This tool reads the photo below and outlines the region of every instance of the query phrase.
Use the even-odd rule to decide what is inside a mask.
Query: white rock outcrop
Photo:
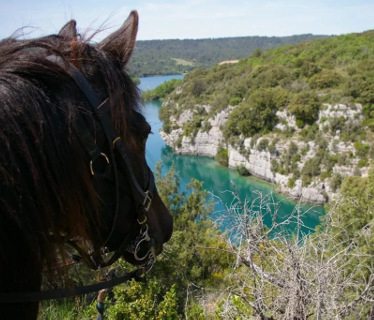
[[[213,126],[208,132],[200,131],[197,134],[194,138],[183,136],[183,130],[179,128],[180,129],[173,130],[170,134],[166,134],[161,131],[160,133],[161,137],[165,142],[168,145],[173,148],[173,151],[178,154],[184,154],[206,156],[213,157],[216,155],[218,148],[223,142],[223,136],[221,130]]]
[[[207,131],[200,130],[194,138],[183,136],[183,131],[181,127],[173,130],[168,134],[161,132],[162,139],[171,147],[175,153],[215,157],[219,147],[228,148],[228,165],[231,169],[242,165],[253,175],[277,185],[277,189],[293,198],[320,204],[324,203],[329,199],[334,199],[337,195],[331,186],[330,177],[322,181],[317,176],[309,186],[303,186],[301,179],[291,180],[292,176],[274,172],[272,165],[272,160],[277,159],[288,150],[291,141],[296,144],[298,150],[306,149],[298,164],[300,171],[306,162],[316,156],[318,146],[315,141],[304,142],[297,138],[297,134],[291,139],[278,141],[275,145],[276,152],[271,153],[267,149],[258,150],[258,145],[264,137],[259,138],[256,142],[252,142],[252,138],[244,139],[240,150],[231,145],[226,145],[221,129],[222,125],[226,122],[233,107],[229,107],[208,120],[212,127]],[[359,126],[362,120],[362,106],[358,104],[350,106],[340,104],[335,106],[326,104],[320,112],[317,123],[321,128],[334,118],[343,118],[348,121],[353,121]],[[350,142],[344,142],[339,140],[339,131],[334,135],[329,135],[327,141],[327,147],[331,155],[335,155],[339,157],[351,158],[355,151],[354,145]],[[349,164],[335,164],[331,173],[346,176],[350,176],[358,173],[364,176],[368,174],[368,167],[357,168],[358,159],[349,159]],[[276,113],[281,120],[277,126],[279,130],[293,129],[298,130],[294,117],[285,111]],[[194,112],[188,109],[182,113],[174,123],[181,125],[192,119]],[[210,110],[209,106],[203,106],[205,110]],[[270,141],[275,137],[270,135],[268,140]]]
[[[173,130],[168,134],[162,131],[160,133],[161,137],[168,146],[172,147],[173,151],[178,154],[184,154],[205,156],[214,157],[216,154],[219,146],[224,144],[223,134],[220,128],[227,120],[232,107],[230,107],[215,115],[215,117],[208,120],[211,126],[211,128],[207,131],[199,130],[195,137],[191,137],[183,136],[183,131],[180,127]],[[185,110],[174,123],[181,125],[193,119],[194,112],[190,110]],[[205,105],[200,107],[206,111],[210,111],[210,106]]]
[[[269,152],[265,151],[259,151],[254,149],[250,149],[250,153],[248,157],[245,157],[237,150],[231,146],[229,146],[228,151],[229,156],[228,165],[231,168],[235,168],[241,165],[245,167],[250,173],[260,178],[268,181],[273,183],[277,183],[276,182],[274,174],[271,169],[271,156]]]

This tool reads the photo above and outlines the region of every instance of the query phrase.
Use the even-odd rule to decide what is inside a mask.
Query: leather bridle
[[[148,214],[156,188],[153,173],[148,167],[148,182],[145,190],[141,187],[136,178],[129,159],[126,153],[125,147],[123,142],[116,132],[109,113],[109,103],[108,98],[101,102],[85,77],[76,67],[59,56],[47,56],[47,60],[62,68],[74,81],[77,86],[84,95],[89,103],[89,107],[96,119],[100,124],[106,138],[109,149],[109,155],[103,152],[95,142],[84,119],[78,116],[77,122],[78,138],[88,154],[90,158],[90,170],[94,180],[98,174],[115,184],[116,197],[115,214],[110,232],[102,247],[104,248],[109,241],[113,234],[119,214],[120,207],[119,205],[120,189],[125,189],[136,206],[137,219],[140,229],[138,236],[133,239],[131,234],[126,235],[119,246],[108,260],[104,261],[101,254],[95,252],[91,254],[86,253],[73,241],[69,241],[91,268],[96,269],[109,266],[113,263],[126,252],[132,253],[136,261],[143,262],[146,270],[150,270],[157,259],[154,247],[154,240],[149,236],[148,231],[149,227],[147,223]],[[107,164],[105,172],[97,174],[95,171],[95,162],[101,157]],[[121,171],[118,170],[117,161],[120,161]],[[146,247],[145,254],[143,247]]]
[[[52,55],[47,57],[48,61],[57,65],[65,71],[74,81],[89,103],[89,107],[102,128],[109,148],[109,154],[104,153],[95,142],[83,117],[78,116],[77,121],[78,138],[90,158],[89,168],[94,181],[99,176],[111,182],[115,187],[116,199],[114,219],[109,233],[102,246],[103,251],[113,235],[119,215],[120,207],[119,203],[120,189],[126,191],[136,205],[137,219],[140,231],[138,235],[127,234],[112,256],[105,261],[102,253],[95,252],[89,253],[85,252],[73,239],[66,241],[76,249],[87,265],[96,270],[111,265],[126,252],[133,254],[135,260],[142,264],[139,268],[120,277],[105,282],[89,285],[55,290],[31,292],[14,292],[0,293],[0,303],[10,303],[33,302],[44,300],[61,298],[94,292],[104,288],[109,288],[127,281],[134,279],[141,281],[144,273],[150,270],[156,261],[156,254],[154,246],[154,240],[148,235],[148,214],[156,188],[153,173],[148,167],[148,182],[145,190],[141,187],[136,178],[129,159],[126,153],[124,144],[121,139],[116,133],[109,112],[109,103],[108,98],[101,102],[85,77],[76,67],[59,56]],[[102,172],[96,172],[95,163],[101,159],[106,163],[106,169]],[[118,169],[117,162],[120,160],[121,170]]]

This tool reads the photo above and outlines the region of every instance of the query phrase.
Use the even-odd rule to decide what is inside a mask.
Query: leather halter
[[[89,266],[96,269],[108,266],[112,264],[127,251],[133,254],[136,261],[143,262],[141,267],[120,277],[101,283],[57,290],[28,292],[0,292],[0,303],[15,303],[34,302],[51,299],[55,299],[84,294],[105,288],[109,288],[127,281],[134,279],[141,281],[144,274],[151,269],[156,261],[156,257],[153,240],[148,233],[147,215],[151,205],[155,188],[154,175],[148,167],[149,181],[145,192],[141,187],[136,178],[130,162],[126,154],[124,144],[116,134],[108,112],[102,112],[109,111],[108,100],[101,102],[82,73],[70,63],[58,56],[50,56],[46,59],[57,65],[67,72],[87,99],[96,118],[100,123],[107,139],[110,152],[109,156],[101,151],[90,134],[87,125],[82,117],[77,118],[78,123],[77,127],[80,141],[91,159],[90,164],[90,170],[94,180],[96,175],[95,168],[95,163],[99,158],[103,158],[107,164],[114,171],[107,170],[107,178],[115,184],[116,196],[116,205],[115,214],[111,230],[103,245],[107,244],[113,234],[119,213],[119,188],[126,189],[136,205],[137,221],[140,227],[139,235],[135,239],[131,239],[131,235],[127,235],[110,259],[106,261],[96,261],[93,256],[83,251],[73,240],[69,242],[75,248]],[[121,169],[125,171],[123,175],[118,169],[116,162],[116,154],[119,155],[119,159],[122,163]],[[142,245],[146,245],[146,253],[142,252]]]
[[[149,237],[148,232],[147,215],[152,202],[153,196],[155,189],[155,183],[153,174],[148,167],[148,182],[145,192],[136,179],[136,178],[128,157],[127,157],[124,144],[121,139],[116,133],[112,122],[109,115],[109,103],[108,99],[101,102],[85,77],[76,67],[59,56],[47,56],[47,60],[62,68],[74,81],[86,98],[95,117],[100,123],[106,137],[110,152],[109,156],[102,152],[93,139],[85,122],[81,116],[77,118],[78,123],[77,127],[79,140],[84,147],[91,159],[90,164],[90,170],[94,180],[95,176],[94,164],[99,158],[103,158],[107,164],[114,172],[106,173],[106,178],[114,183],[116,192],[116,205],[114,218],[111,229],[107,238],[104,242],[103,247],[108,243],[113,234],[119,213],[119,193],[120,187],[128,190],[129,195],[135,203],[137,214],[137,221],[140,227],[139,236],[132,240],[130,235],[125,236],[120,245],[109,260],[103,262],[101,258],[96,262],[93,257],[83,252],[74,242],[70,242],[83,257],[87,264],[94,269],[108,266],[112,264],[127,251],[134,255],[135,260],[144,262],[148,270],[152,267],[156,260],[156,255],[153,245],[154,241]],[[119,157],[117,159],[122,162],[121,170],[125,171],[123,175],[118,169],[116,158],[116,153]],[[140,254],[141,249],[141,245],[147,245],[148,249],[146,253]]]

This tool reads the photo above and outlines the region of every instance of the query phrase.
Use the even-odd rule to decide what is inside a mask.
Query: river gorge
[[[254,177],[242,177],[236,171],[221,166],[213,159],[208,157],[174,154],[171,148],[166,145],[159,134],[162,124],[158,117],[158,113],[161,106],[161,101],[151,101],[145,103],[144,110],[145,116],[152,127],[153,134],[149,137],[147,144],[147,161],[153,171],[157,162],[162,161],[163,165],[163,173],[167,172],[173,165],[180,177],[182,191],[186,186],[192,177],[204,182],[204,188],[215,196],[215,208],[211,218],[216,219],[220,218],[224,221],[226,212],[225,206],[230,206],[233,200],[233,196],[232,192],[236,192],[242,200],[247,199],[249,203],[259,201],[259,197],[266,197],[268,205],[278,207],[278,216],[282,218],[286,217],[297,208],[302,213],[308,212],[302,217],[305,227],[303,231],[307,232],[319,224],[319,217],[324,214],[324,210],[323,206],[313,206],[305,204],[299,204],[281,195],[275,194],[274,185]],[[144,91],[154,88],[160,84],[173,78],[180,78],[183,76],[165,76],[161,77],[140,78],[141,82],[139,88]],[[268,217],[266,222],[270,223],[272,217]],[[223,228],[229,224],[224,222],[223,227]]]

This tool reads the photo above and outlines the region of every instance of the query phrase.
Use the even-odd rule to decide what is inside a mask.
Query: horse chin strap
[[[121,256],[126,252],[132,254],[134,258],[137,262],[142,263],[142,267],[146,273],[151,270],[156,261],[156,254],[154,246],[154,240],[149,235],[148,231],[149,227],[146,222],[147,218],[142,221],[143,223],[138,222],[141,227],[138,236],[129,243],[128,236],[124,239],[119,247],[109,260],[103,261],[95,262],[95,268],[101,268],[109,266],[112,264]]]
[[[103,253],[96,250],[91,254],[86,253],[74,240],[69,242],[77,251],[91,268],[96,269],[109,266],[126,253],[130,253],[139,264],[143,263],[142,267],[145,271],[149,271],[153,266],[156,261],[156,254],[154,246],[154,241],[148,234],[149,227],[147,223],[148,212],[152,203],[153,194],[155,190],[155,183],[153,174],[148,167],[148,172],[149,180],[145,192],[136,179],[130,162],[126,154],[125,146],[120,137],[117,136],[109,114],[109,104],[108,99],[101,102],[83,74],[74,66],[59,56],[52,55],[46,58],[47,60],[57,65],[69,74],[86,98],[89,103],[96,118],[100,123],[108,141],[110,155],[108,156],[99,149],[90,133],[87,125],[82,117],[78,117],[77,121],[78,137],[90,157],[90,170],[94,180],[98,176],[109,180],[115,185],[116,195],[116,206],[114,220],[109,234],[104,242],[103,247],[109,242],[113,235],[119,214],[119,194],[120,188],[125,189],[136,204],[137,219],[140,229],[139,234],[132,240],[131,235],[127,235],[114,253],[108,260],[104,261],[103,257]],[[95,172],[95,162],[102,158],[106,163],[106,169],[104,173]],[[117,160],[120,161],[122,172],[118,170]]]
[[[108,255],[108,250],[104,247],[100,250],[94,250],[90,253],[88,253],[78,245],[76,241],[70,240],[68,242],[79,254],[79,256],[73,256],[74,260],[79,261],[83,259],[87,266],[95,270],[107,267],[111,265],[121,257],[125,252],[133,255],[134,260],[141,264],[140,270],[143,274],[151,270],[156,261],[156,254],[154,246],[154,240],[149,235],[148,231],[149,227],[145,222],[145,220],[140,229],[139,233],[136,238],[131,241],[130,236],[125,237],[120,246],[110,258],[106,260],[102,257]]]

